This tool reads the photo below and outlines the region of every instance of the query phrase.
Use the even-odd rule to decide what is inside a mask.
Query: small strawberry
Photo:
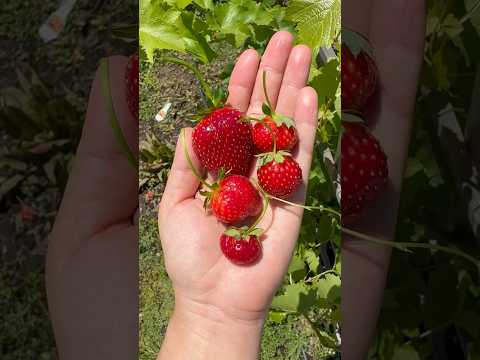
[[[342,223],[346,224],[354,222],[361,214],[367,205],[377,197],[387,184],[388,174],[387,158],[378,140],[372,135],[367,127],[360,122],[350,122],[342,121],[344,131],[342,135],[341,144],[341,203]]]
[[[147,191],[145,194],[145,200],[146,202],[150,202],[154,199],[155,193],[152,191]]]
[[[134,54],[129,57],[125,72],[126,90],[126,98],[129,110],[133,117],[138,120],[139,108],[139,59],[137,54]]]
[[[289,151],[294,148],[298,141],[298,135],[295,127],[295,123],[293,119],[275,112],[268,96],[266,85],[266,73],[264,70],[263,75],[263,89],[266,102],[262,106],[262,110],[264,115],[261,119],[261,121],[255,124],[252,135],[254,143],[258,153],[264,153],[279,150],[285,150]]]
[[[302,181],[302,172],[299,165],[288,152],[281,151],[276,153],[267,153],[262,157],[260,166],[257,170],[257,177],[260,185],[265,192],[273,196],[280,198],[287,198],[293,194],[301,183]]]
[[[257,234],[262,232],[259,228],[249,232],[244,229],[239,229],[233,228],[227,230],[220,238],[220,247],[222,252],[228,260],[238,265],[248,265],[253,263],[261,257],[262,248]]]
[[[256,123],[253,128],[253,141],[258,153],[265,153],[273,150],[273,136],[275,136],[277,149],[290,151],[294,148],[298,141],[298,135],[292,119],[286,118],[290,120],[288,123],[284,121],[273,120],[269,115],[263,119],[263,123]]]
[[[217,172],[222,168],[231,174],[248,175],[250,170],[254,152],[254,147],[252,139],[252,129],[251,124],[242,120],[243,113],[230,107],[223,107],[215,110],[201,120],[194,129],[193,134],[193,148],[202,165],[212,172]]]
[[[232,175],[220,180],[217,188],[207,195],[213,214],[221,221],[228,224],[235,223],[242,221],[248,217],[258,215],[262,208],[262,200],[258,191],[253,185],[248,178],[240,175]]]
[[[32,220],[33,220],[34,214],[34,212],[31,207],[28,206],[22,203],[21,206],[19,213],[18,211],[18,216],[22,222],[28,222]]]
[[[371,46],[367,40],[359,34],[355,32],[347,30],[342,30],[342,53],[341,70],[342,110],[363,113],[367,105],[376,91],[378,72],[375,62]]]

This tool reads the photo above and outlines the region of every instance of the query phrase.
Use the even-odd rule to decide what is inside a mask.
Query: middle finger
[[[281,31],[275,34],[271,39],[262,58],[257,75],[253,93],[247,113],[250,114],[258,114],[262,113],[262,105],[265,100],[263,88],[263,72],[267,71],[267,89],[269,98],[272,103],[272,107],[276,105],[277,100],[284,73],[293,44],[293,37],[289,32]]]

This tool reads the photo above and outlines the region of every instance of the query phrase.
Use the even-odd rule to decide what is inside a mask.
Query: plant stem
[[[263,197],[263,206],[262,211],[260,215],[256,220],[250,227],[247,231],[247,233],[248,233],[256,228],[257,224],[258,225],[265,215],[268,208],[269,202],[269,198],[262,192],[264,191],[259,191],[262,193]]]
[[[131,150],[124,136],[114,109],[113,102],[111,94],[110,79],[109,70],[109,63],[107,58],[103,58],[100,63],[100,69],[101,91],[106,109],[108,117],[109,123],[111,127],[116,140],[124,154],[126,155],[127,159],[132,166],[136,169],[138,169],[138,162]]]
[[[159,58],[159,62],[167,62],[172,63],[183,66],[192,71],[198,81],[199,81],[202,88],[211,105],[217,105],[214,102],[214,97],[212,91],[210,87],[206,82],[199,70],[192,64],[188,62],[174,57],[163,56]]]
[[[271,103],[267,93],[266,78],[267,74],[266,71],[263,71],[262,81],[263,83],[263,89],[266,101],[272,112],[274,111]]]
[[[313,206],[303,205],[295,203],[270,195],[267,196],[272,199],[273,199],[291,206],[298,207],[305,209],[310,211],[317,210],[330,213],[340,218],[341,214],[337,211],[333,209],[327,207],[321,206]]]
[[[411,252],[407,249],[412,248],[421,248],[439,251],[452,254],[461,257],[470,262],[474,264],[480,272],[480,260],[460,250],[440,245],[422,243],[404,242],[396,242],[385,240],[380,239],[357,232],[353,230],[347,228],[341,227],[341,231],[344,233],[363,240],[380,245],[389,246],[397,249],[402,251]]]
[[[320,278],[328,274],[334,274],[338,275],[338,274],[335,270],[331,269],[329,270],[327,270],[306,280],[306,282],[312,282],[318,278]]]
[[[189,167],[197,179],[205,186],[211,190],[215,190],[212,184],[210,184],[203,179],[198,172],[194,166],[192,161],[189,155],[186,143],[185,134],[185,129],[182,129],[181,132],[180,136],[185,157],[188,163]]]
[[[461,18],[460,23],[463,24],[471,18],[476,12],[480,7],[480,0],[478,0],[472,8]]]

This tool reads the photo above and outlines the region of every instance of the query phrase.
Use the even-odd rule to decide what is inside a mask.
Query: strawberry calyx
[[[260,160],[259,162],[259,166],[262,166],[271,162],[282,163],[285,159],[285,157],[290,156],[291,156],[291,153],[287,151],[283,150],[277,151],[274,148],[274,151],[260,154],[256,155]]]
[[[353,30],[346,28],[342,28],[342,44],[346,45],[352,54],[355,58],[361,54],[364,53],[374,59],[373,47],[372,46],[367,38],[361,34]]]
[[[250,237],[251,236],[260,237],[263,233],[263,229],[259,228],[255,228],[251,229],[248,226],[244,226],[239,228],[235,227],[231,227],[227,229],[224,233],[226,235],[235,238],[236,240],[249,241]]]
[[[203,205],[204,209],[208,209],[210,206],[212,200],[220,189],[220,184],[223,179],[230,173],[225,171],[222,167],[218,173],[218,177],[216,181],[213,183],[208,183],[208,186],[206,185],[207,183],[201,183],[204,185],[209,189],[207,190],[201,190],[199,191],[200,195],[204,196],[205,197]]]

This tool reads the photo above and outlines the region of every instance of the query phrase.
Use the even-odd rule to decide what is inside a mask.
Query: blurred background
[[[49,234],[59,206],[70,167],[80,136],[90,88],[100,57],[116,54],[129,54],[136,50],[136,44],[131,44],[126,38],[130,24],[136,28],[138,2],[124,0],[32,1],[4,0],[0,5],[0,296],[0,358],[5,360],[56,359],[55,345],[48,315],[44,279],[44,264]],[[59,31],[53,39],[40,36],[40,29],[44,24]]]

